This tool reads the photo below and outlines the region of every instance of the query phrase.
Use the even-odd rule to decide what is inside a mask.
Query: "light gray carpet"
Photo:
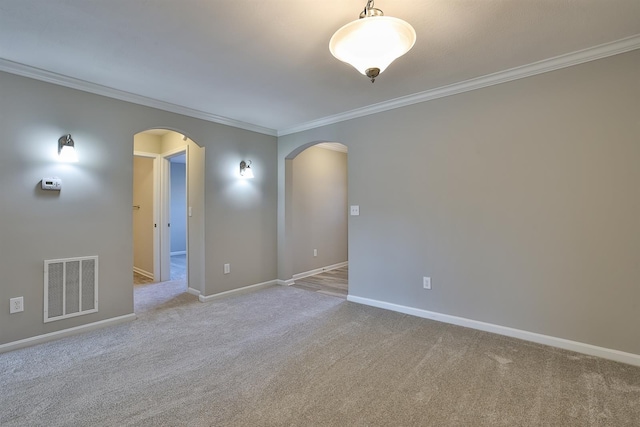
[[[180,255],[172,255],[170,258],[170,275],[172,281],[177,281],[179,280],[186,281],[187,270],[186,267],[186,254]]]
[[[171,281],[183,281],[186,283],[187,274],[186,261],[186,254],[180,255],[172,255],[170,258],[170,275]],[[154,283],[154,280],[136,272],[133,272],[133,284],[145,284]]]
[[[0,426],[291,426],[639,426],[640,417],[640,368],[620,364],[490,334],[346,302],[341,299],[295,288],[275,287],[201,304],[172,282],[136,287],[137,301],[147,301],[137,309],[138,321],[0,355]]]

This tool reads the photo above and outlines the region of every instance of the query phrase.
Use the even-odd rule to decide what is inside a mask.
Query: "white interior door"
[[[166,281],[171,280],[171,260],[170,256],[171,240],[170,226],[171,218],[170,212],[171,196],[170,188],[171,182],[171,171],[169,157],[166,156],[161,159],[161,178],[160,182],[161,194],[160,198],[161,202],[159,227],[160,237],[160,281]]]

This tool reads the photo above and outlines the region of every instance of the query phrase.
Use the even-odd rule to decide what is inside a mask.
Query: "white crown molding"
[[[373,114],[474,90],[536,75],[631,51],[640,48],[640,35],[636,35],[627,38],[562,55],[506,70],[429,90],[405,96],[311,121],[288,128],[278,130],[277,136],[283,136]]]
[[[79,90],[140,105],[154,108],[212,122],[230,126],[272,136],[277,136],[276,130],[224,117],[194,109],[115,89],[78,79],[51,72],[0,58],[0,71],[18,75]]]
[[[547,59],[530,64],[417,93],[303,123],[287,128],[277,130],[220,116],[194,109],[115,89],[62,75],[0,58],[0,71],[6,72],[87,92],[208,121],[272,136],[283,136],[369,115],[478,89],[536,75],[634,50],[640,48],[640,34],[627,38]]]
[[[386,302],[352,295],[347,296],[348,301],[433,320],[506,336],[584,354],[603,358],[636,366],[640,366],[640,355],[597,346],[589,344],[541,334],[461,317],[444,314]]]

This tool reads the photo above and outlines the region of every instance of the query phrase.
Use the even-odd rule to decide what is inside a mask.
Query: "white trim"
[[[141,151],[134,150],[134,156],[143,157],[154,158],[152,159],[160,158],[162,154],[156,153]],[[145,132],[141,132],[139,133],[143,133]]]
[[[295,283],[294,279],[291,279],[285,280],[278,279],[274,282],[276,282],[276,284],[283,286],[290,286],[295,284]]]
[[[347,300],[351,302],[367,305],[428,319],[511,337],[580,353],[612,360],[640,367],[640,355],[620,351],[569,340],[484,322],[405,306],[352,295],[348,295]]]
[[[626,38],[502,71],[390,100],[277,130],[224,117],[198,110],[115,89],[62,75],[0,58],[0,71],[18,75],[128,102],[234,127],[272,136],[282,136],[402,107],[469,91],[568,67],[630,51],[640,48],[640,34]]]
[[[170,186],[171,188],[169,152],[163,153],[160,160],[159,177],[158,185],[160,190],[158,232],[159,230],[159,245],[160,281],[166,281],[171,280],[170,270],[171,266],[170,259],[170,237],[171,233],[170,228]],[[184,147],[180,147],[177,151],[184,150]]]
[[[211,295],[205,296],[200,294],[198,297],[200,302],[206,302],[228,296],[234,294],[257,290],[261,288],[271,286],[277,284],[277,280],[268,281],[231,290]]]
[[[548,72],[619,54],[640,48],[640,34],[630,37],[532,63],[483,76],[386,101],[304,123],[284,129],[278,130],[277,136],[283,136],[385,111],[449,96]]]
[[[345,145],[341,143],[335,142],[327,142],[323,143],[320,143],[315,145],[315,147],[324,149],[334,151],[345,153],[348,153],[348,147]]]
[[[62,338],[69,336],[91,331],[109,326],[114,326],[118,324],[136,320],[137,316],[133,313],[130,314],[116,317],[95,322],[70,328],[58,331],[36,336],[16,341],[0,345],[0,353],[14,350]]]
[[[160,154],[163,158],[170,159],[178,156],[184,154],[186,159],[187,152],[186,154],[186,147],[188,143],[189,142],[185,141],[183,146],[174,148],[161,153]],[[185,159],[185,163],[186,165],[186,161]],[[179,132],[174,132],[177,133]]]
[[[134,272],[146,277],[152,280],[154,280],[154,274],[147,271],[134,266],[133,269]]]
[[[348,261],[343,262],[319,268],[305,272],[295,274],[291,277],[293,281],[307,277],[322,273],[322,272],[329,271],[347,266],[348,266]]]
[[[276,136],[276,130],[257,125],[244,122],[186,107],[163,101],[119,90],[52,72],[0,58],[0,71],[18,75],[83,91],[111,98],[133,103],[208,121],[272,136]]]
[[[182,250],[184,251],[180,251],[170,252],[170,256],[185,255],[186,255],[186,250]]]
[[[198,297],[202,294],[201,293],[200,291],[190,287],[187,288],[187,293],[194,295]]]

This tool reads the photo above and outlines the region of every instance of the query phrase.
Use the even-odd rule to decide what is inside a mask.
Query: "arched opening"
[[[134,134],[133,153],[133,203],[132,208],[134,301],[136,309],[162,303],[185,292],[198,295],[204,290],[203,277],[204,244],[202,237],[204,226],[204,150],[183,133],[168,129],[151,129]],[[149,288],[150,284],[163,284]]]
[[[344,298],[348,296],[348,253],[347,178],[348,150],[345,145],[335,142],[313,142],[294,149],[285,159],[286,211],[285,216],[288,220],[287,228],[289,232],[286,237],[290,248],[291,281],[287,284],[303,289]]]

